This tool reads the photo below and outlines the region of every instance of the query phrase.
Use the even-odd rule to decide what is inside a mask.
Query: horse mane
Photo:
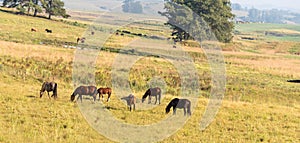
[[[178,103],[179,99],[177,98],[173,98],[175,99],[172,99],[169,103],[166,108],[166,110],[170,111],[170,108],[174,106],[175,106],[175,108]],[[177,103],[176,104],[176,102],[177,102]]]
[[[151,92],[150,89],[148,89],[143,96],[142,99],[146,98],[146,97],[151,94],[148,92]]]
[[[171,106],[172,108],[172,101],[167,105],[166,109],[169,113]]]
[[[43,92],[47,89],[45,89],[46,83],[47,82],[43,82],[42,86],[40,91]]]

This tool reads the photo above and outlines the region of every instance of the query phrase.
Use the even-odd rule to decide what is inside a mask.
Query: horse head
[[[72,93],[70,100],[71,102],[74,101],[75,97],[74,93],[73,95]]]
[[[170,108],[166,107],[165,111],[166,109],[166,113],[167,115],[170,111]]]
[[[40,90],[40,96],[41,98],[44,92],[43,90]]]
[[[143,104],[146,99],[147,95],[145,94],[142,98],[142,102]]]

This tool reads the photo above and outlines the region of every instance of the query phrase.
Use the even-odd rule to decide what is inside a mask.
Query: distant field
[[[223,49],[226,71],[226,93],[220,109],[214,120],[206,130],[200,131],[199,122],[206,108],[210,94],[211,82],[211,71],[205,53],[197,46],[192,47],[181,45],[193,60],[198,73],[201,92],[198,103],[191,116],[183,127],[169,137],[159,142],[294,142],[298,142],[300,107],[299,84],[287,83],[286,79],[300,79],[300,70],[299,55],[295,54],[299,51],[299,42],[292,40],[285,41],[263,37],[262,32],[267,31],[289,34],[298,34],[300,28],[296,25],[245,24],[235,26],[240,33],[236,35],[232,44],[220,44]],[[0,11],[0,101],[2,108],[0,108],[0,142],[113,142],[94,130],[82,115],[78,107],[80,103],[69,103],[70,96],[74,89],[72,78],[74,55],[75,49],[67,48],[63,45],[76,45],[76,38],[90,33],[84,23],[91,23],[83,20],[90,19],[91,15],[73,20],[52,21],[44,19],[11,14]],[[130,69],[128,81],[135,95],[140,99],[152,78],[158,76],[164,79],[167,85],[164,98],[162,104],[150,110],[140,110],[129,112],[126,107],[113,91],[111,102],[103,104],[98,101],[94,104],[102,104],[119,120],[126,123],[142,125],[155,123],[171,115],[164,115],[165,107],[170,99],[178,96],[180,89],[180,78],[174,66],[166,60],[153,56],[140,58]],[[109,27],[108,20],[93,27],[97,37],[104,33],[113,35],[106,40],[105,49],[99,51],[96,63],[96,86],[111,86],[111,76],[114,60],[125,44],[134,47],[142,46],[149,47],[165,46],[163,41],[144,37],[143,41],[149,41],[146,46],[137,42],[141,37],[130,34],[122,36],[112,33],[115,27]],[[150,22],[135,23],[125,26],[120,30],[128,30],[133,32],[146,34],[153,33],[158,36],[167,36],[168,29],[162,23]],[[49,100],[47,96],[39,98],[39,90],[43,81],[50,81],[54,79],[58,84],[58,100]],[[256,40],[249,40],[239,39],[243,36],[256,37]],[[45,32],[43,28],[50,28],[55,32],[51,34]],[[30,32],[31,27],[40,29],[36,32]],[[183,111],[179,110],[176,116],[182,116]],[[90,104],[89,99],[85,99],[83,104]],[[120,21],[126,23],[126,17]],[[113,15],[105,20],[109,19],[117,15]],[[257,38],[257,33],[262,36]],[[139,108],[143,103],[138,103]]]
[[[235,26],[235,30],[239,33],[249,34],[260,38],[264,38],[282,41],[291,41],[300,42],[300,25],[284,24],[277,24],[257,23],[252,23],[250,24],[238,24]]]

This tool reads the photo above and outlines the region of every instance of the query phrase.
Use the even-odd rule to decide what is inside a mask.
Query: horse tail
[[[57,88],[58,84],[56,83],[54,83],[54,89],[53,90],[54,98],[57,98]]]

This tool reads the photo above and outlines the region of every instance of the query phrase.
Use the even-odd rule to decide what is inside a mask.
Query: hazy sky
[[[270,9],[275,8],[289,10],[296,11],[300,11],[300,0],[231,0],[232,3],[239,3],[243,6],[247,6],[249,8],[256,7],[254,8],[265,9]]]

